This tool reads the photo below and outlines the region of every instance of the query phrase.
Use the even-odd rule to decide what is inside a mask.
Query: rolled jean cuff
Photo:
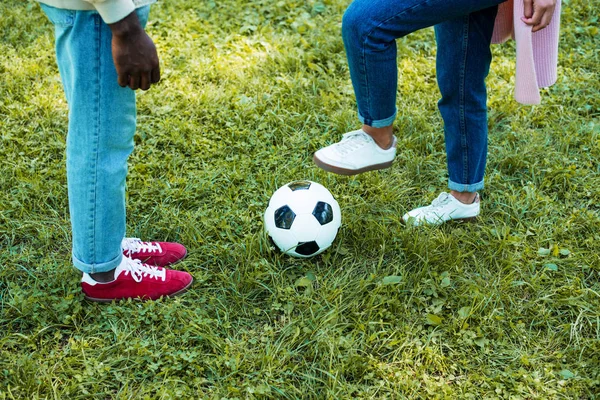
[[[477,183],[473,184],[462,184],[454,182],[453,181],[449,179],[448,182],[448,188],[455,191],[460,192],[475,192],[484,188],[484,182],[483,180]]]
[[[374,120],[366,118],[364,118],[359,112],[358,116],[361,123],[370,126],[374,128],[381,128],[386,127],[392,125],[397,115],[397,109],[392,116],[388,118],[378,120]]]
[[[114,269],[121,263],[123,255],[119,254],[117,257],[110,261],[104,263],[94,264],[88,264],[81,261],[74,256],[76,255],[72,255],[72,260],[75,267],[82,272],[90,274],[110,271]]]

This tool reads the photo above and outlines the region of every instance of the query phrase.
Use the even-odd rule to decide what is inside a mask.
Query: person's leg
[[[449,187],[453,196],[464,203],[472,203],[478,190],[482,190],[487,153],[487,97],[485,81],[488,74],[492,57],[490,47],[494,23],[497,12],[497,5],[440,24],[435,27],[437,45],[437,78],[442,97],[438,105],[444,121],[449,179]]]
[[[363,124],[362,132],[367,134],[352,134],[353,141],[345,140],[315,152],[314,160],[320,167],[333,172],[351,174],[390,166],[395,152],[392,125],[396,115],[397,69],[397,52],[395,40],[417,30],[450,20],[499,4],[505,0],[355,0],[349,7],[344,15],[342,26],[342,33],[347,55],[351,77],[358,105],[359,119]],[[387,152],[381,152],[391,144],[392,148]],[[359,146],[358,139],[364,144]]]
[[[133,148],[133,137],[136,125],[135,91],[119,86],[112,56],[112,33],[97,12],[59,9],[42,4],[42,8],[55,26],[57,60],[69,108],[69,126],[67,140],[67,175],[70,213],[73,232],[73,263],[83,273],[81,285],[87,299],[105,302],[126,298],[157,299],[164,296],[173,296],[185,291],[194,282],[190,274],[143,263],[139,258],[151,258],[154,264],[169,264],[185,257],[185,247],[162,242],[142,242],[136,239],[125,239],[125,180],[127,173],[127,160]],[[136,10],[140,23],[145,26],[150,7],[143,7]],[[123,256],[124,250],[129,256]]]
[[[61,10],[44,7],[50,18],[55,18],[57,60],[69,106],[69,124],[67,140],[67,177],[70,212],[73,236],[73,264],[83,272],[99,275],[114,270],[121,262],[122,257],[121,242],[125,234],[125,180],[127,173],[127,160],[133,149],[133,137],[136,127],[135,91],[118,86],[116,72],[112,58],[111,44],[112,36],[110,29],[96,12]],[[141,20],[145,21],[149,11],[147,7],[138,11]],[[61,14],[67,18],[63,21],[57,20]]]
[[[442,97],[438,105],[443,118],[446,142],[450,194],[444,192],[428,206],[420,207],[410,211],[403,216],[403,220],[409,225],[438,224],[451,220],[472,219],[479,215],[481,207],[477,191],[483,189],[487,150],[487,111],[486,106],[487,96],[485,82],[491,62],[490,46],[497,6],[493,6],[476,12],[441,23],[435,27],[438,47],[437,60],[437,77]]]
[[[395,40],[415,31],[470,14],[476,11],[494,6],[504,0],[460,0],[456,1],[438,0],[355,0],[348,8],[343,18],[342,33],[349,64],[350,71],[359,111],[359,119],[366,125],[377,128],[381,128],[390,126],[396,113],[397,71],[397,52]],[[490,29],[494,27],[492,22]]]

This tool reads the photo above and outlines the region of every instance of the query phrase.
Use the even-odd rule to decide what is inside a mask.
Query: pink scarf
[[[492,43],[502,43],[511,38],[516,39],[516,75],[515,100],[523,104],[540,104],[540,88],[549,86],[555,83],[557,79],[558,45],[560,18],[561,0],[558,0],[556,6],[552,20],[549,26],[535,33],[531,32],[532,27],[522,22],[521,18],[524,14],[524,7],[523,0],[508,0],[507,2],[500,4],[495,24]]]

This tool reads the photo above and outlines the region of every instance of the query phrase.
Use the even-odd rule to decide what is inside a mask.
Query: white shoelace
[[[156,251],[160,253],[163,250],[158,242],[144,242],[137,238],[124,238],[122,241],[121,246],[128,256],[129,255],[139,252],[145,252],[152,253]]]
[[[344,155],[357,149],[365,145],[370,143],[370,138],[361,130],[349,132],[343,135],[342,141],[338,142],[335,148],[340,155]]]
[[[442,192],[436,199],[431,202],[430,209],[432,210],[438,208],[440,208],[446,205],[451,201],[450,197],[451,195],[446,192]]]
[[[143,278],[148,277],[152,279],[156,278],[165,281],[166,275],[166,270],[163,268],[143,264],[140,260],[127,258],[123,271],[126,275],[130,273],[136,282],[141,282]]]
[[[447,205],[453,200],[460,204],[460,201],[456,200],[450,193],[442,192],[436,199],[432,201],[431,205],[427,207],[427,212],[437,213],[437,211]],[[479,198],[477,193],[474,201],[470,204],[464,204],[464,206],[469,206],[475,204]]]

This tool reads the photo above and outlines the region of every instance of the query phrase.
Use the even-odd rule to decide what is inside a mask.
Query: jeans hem
[[[95,273],[106,272],[110,271],[114,269],[121,263],[123,255],[119,254],[117,257],[110,261],[103,263],[97,263],[91,264],[85,263],[80,260],[73,255],[72,256],[72,260],[75,267],[82,272],[90,274]]]
[[[477,183],[473,184],[462,184],[454,182],[453,181],[449,179],[448,182],[448,188],[455,191],[460,192],[475,192],[484,188],[484,182],[483,180]]]
[[[384,119],[376,120],[369,119],[365,118],[359,113],[358,117],[360,122],[363,124],[370,126],[374,128],[383,128],[392,125],[397,115],[397,109],[392,116]]]

